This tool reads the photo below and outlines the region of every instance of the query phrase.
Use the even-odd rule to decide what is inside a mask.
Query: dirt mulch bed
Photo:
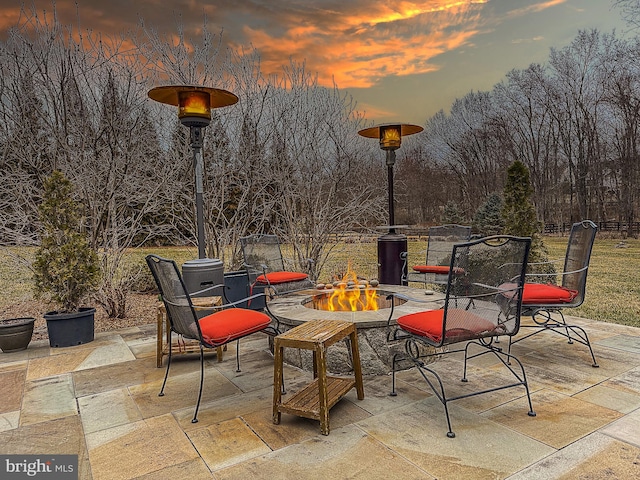
[[[140,294],[130,294],[127,303],[127,317],[122,319],[109,319],[101,307],[96,307],[95,322],[95,331],[100,332],[116,330],[140,325],[144,325],[156,322],[158,298],[157,294],[144,295]],[[36,318],[32,340],[39,340],[48,339],[46,323],[42,315],[56,308],[46,303],[33,300],[29,300],[13,304],[0,309],[0,319],[27,317]]]

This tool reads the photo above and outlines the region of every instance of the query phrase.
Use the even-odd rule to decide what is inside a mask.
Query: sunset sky
[[[614,29],[622,35],[627,28],[618,10],[613,9],[611,0],[437,0],[415,1],[344,0],[139,0],[56,0],[56,10],[62,23],[77,23],[76,12],[78,7],[81,27],[108,33],[120,33],[134,28],[141,20],[162,32],[173,33],[180,19],[188,32],[202,27],[204,14],[213,33],[223,32],[223,41],[232,48],[254,47],[260,52],[264,74],[277,72],[292,59],[305,62],[308,70],[317,72],[320,83],[330,87],[334,80],[339,88],[352,94],[368,118],[377,122],[399,121],[423,125],[428,118],[440,109],[448,110],[453,100],[473,90],[488,90],[513,68],[526,68],[530,63],[547,61],[550,47],[563,48],[574,38],[580,29],[596,28],[608,33]],[[18,21],[20,1],[16,0],[0,0],[0,32]],[[27,0],[27,6],[34,4],[39,11],[52,12],[51,0]]]

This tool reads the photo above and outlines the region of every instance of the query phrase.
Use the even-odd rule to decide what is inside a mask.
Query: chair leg
[[[204,380],[204,356],[203,347],[204,346],[200,345],[200,380],[199,391],[195,410],[193,420],[192,418],[191,423],[197,423],[198,421],[197,416],[201,400]]]
[[[448,406],[448,402],[461,397],[447,398],[443,383],[439,375],[433,370],[429,368],[422,362],[414,360],[414,362],[418,368],[418,370],[423,378],[427,383],[443,405],[447,422],[448,430],[446,434],[448,438],[455,438],[455,434],[452,430]],[[434,376],[438,383],[439,391],[433,383],[427,376],[425,372],[431,373]]]
[[[169,335],[168,350],[168,358],[167,367],[165,373],[164,379],[162,384],[161,389],[158,395],[160,397],[164,396],[164,388],[165,388],[168,376],[172,358],[172,335],[170,331]]]
[[[394,354],[392,361],[392,390],[389,396],[397,396],[395,381],[396,365],[399,357],[407,360],[411,360],[417,368],[423,378],[443,405],[447,421],[448,428],[447,437],[454,438],[456,434],[452,431],[448,407],[448,401],[443,384],[438,374],[434,371],[428,368],[424,362],[420,360],[419,348],[415,339],[409,338],[405,344],[405,349],[408,354]],[[431,373],[436,379],[440,388],[438,389],[425,373],[425,371]]]
[[[481,341],[468,341],[463,350],[450,350],[445,353],[464,352],[464,367],[462,381],[466,383],[467,362],[469,360],[492,352],[501,362],[514,376],[518,382],[503,385],[466,394],[452,397],[447,397],[444,385],[438,373],[427,366],[427,363],[421,361],[419,357],[410,355],[410,358],[418,368],[418,370],[435,395],[443,405],[448,426],[447,437],[451,438],[455,438],[455,434],[452,429],[448,407],[449,402],[482,394],[522,385],[525,389],[529,406],[528,416],[536,416],[532,404],[524,367],[520,361],[515,357],[506,353],[500,348],[495,347],[489,343]],[[470,355],[468,349],[471,344],[475,344],[482,348],[482,352]],[[512,358],[518,365],[521,373],[519,373],[510,366]],[[431,374],[437,382],[437,385],[428,375]]]
[[[567,331],[571,330],[578,338],[575,338],[576,341],[588,347],[593,361],[592,367],[596,368],[600,367],[596,360],[592,347],[587,334],[585,330],[581,327],[573,325],[567,325]],[[570,335],[569,338],[569,343],[572,343]]]
[[[236,363],[237,367],[236,372],[237,373],[241,372],[240,366],[239,353],[240,344],[240,340],[239,338],[236,342]]]
[[[518,358],[510,355],[508,355],[508,359],[505,363],[504,359],[503,362],[506,366],[511,365],[511,359],[515,360],[518,364],[522,373],[522,383],[525,388],[529,406],[529,410],[528,415],[535,418],[536,414],[533,408],[532,403],[530,395],[530,391],[528,386],[528,382],[526,378],[526,374],[523,365]],[[518,378],[514,371],[508,367],[517,378]]]
[[[524,366],[518,358],[508,353],[505,353],[502,348],[495,347],[490,343],[485,342],[481,340],[479,341],[471,341],[466,344],[465,349],[465,372],[464,376],[466,378],[466,368],[467,360],[482,356],[489,353],[493,353],[518,381],[517,383],[507,385],[500,387],[485,390],[477,393],[486,393],[512,387],[522,385],[525,389],[528,401],[529,407],[528,415],[534,417],[536,416],[532,403]],[[471,343],[480,346],[484,350],[479,353],[469,356],[468,350]],[[521,374],[518,374],[511,365],[512,358],[518,364]],[[468,380],[464,377],[463,382]],[[456,398],[465,398],[463,396]]]
[[[561,320],[560,322],[553,320],[558,327],[559,328],[564,327],[566,334],[560,332],[556,330],[553,330],[567,338],[569,344],[573,344],[573,340],[574,340],[588,347],[593,361],[592,365],[595,369],[599,367],[596,360],[593,350],[586,331],[581,327],[574,325],[567,324],[562,311],[558,311]],[[574,333],[575,337],[570,336],[572,331]]]
[[[392,389],[390,393],[389,392],[389,396],[397,396],[396,387],[396,363],[398,355],[399,354],[394,354],[392,360]]]
[[[583,328],[575,325],[567,324],[562,311],[556,311],[560,316],[560,320],[553,318],[550,311],[544,310],[538,310],[532,316],[536,325],[521,325],[521,328],[532,328],[537,330],[515,340],[511,336],[509,339],[509,346],[507,352],[510,355],[511,345],[526,339],[543,331],[550,331],[567,338],[568,344],[573,344],[575,341],[586,346],[589,350],[592,360],[592,367],[597,368],[599,367],[594,354],[593,349],[586,332]],[[543,318],[543,321],[537,320],[536,316]],[[570,335],[572,331],[574,336]]]

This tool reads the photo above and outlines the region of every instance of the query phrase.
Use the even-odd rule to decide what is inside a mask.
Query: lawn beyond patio
[[[640,284],[636,278],[640,265],[640,239],[621,240],[596,237],[587,284],[586,301],[582,306],[572,311],[572,315],[607,322],[640,327]],[[39,321],[42,314],[51,309],[50,305],[33,299],[31,275],[27,261],[31,259],[34,250],[29,248],[2,248],[0,254],[0,318],[35,316]],[[377,244],[374,236],[364,240],[337,244],[332,249],[329,259],[320,276],[321,281],[346,270],[349,260],[356,272],[365,277],[374,279],[377,275]],[[129,302],[132,308],[128,319],[114,321],[98,313],[96,320],[96,331],[104,331],[134,325],[142,325],[154,322],[156,294],[137,295]],[[130,252],[129,260],[145,269],[144,256],[152,252],[175,260],[180,263],[197,257],[197,249],[184,247],[164,247],[148,249],[135,249]],[[408,242],[409,254],[409,265],[423,263],[427,245],[426,236],[418,240],[410,237]],[[544,237],[551,259],[559,259],[562,266],[567,237]],[[291,258],[285,247],[284,257]]]

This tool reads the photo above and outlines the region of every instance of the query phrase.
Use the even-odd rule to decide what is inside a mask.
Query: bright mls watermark
[[[67,480],[78,480],[78,455],[0,455],[0,479],[5,480],[30,479]]]

